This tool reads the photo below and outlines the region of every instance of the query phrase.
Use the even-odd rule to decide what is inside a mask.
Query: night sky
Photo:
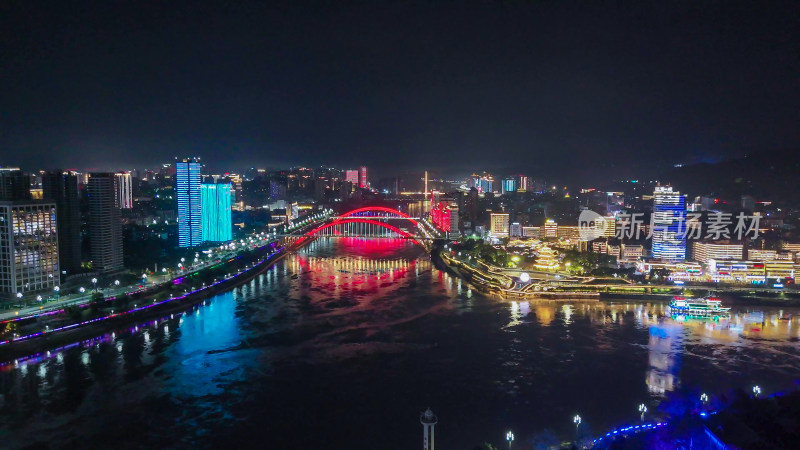
[[[512,167],[549,170],[614,162],[618,171],[649,164],[706,161],[755,151],[800,148],[800,6],[795,2],[521,2],[317,2],[266,2],[262,5],[234,2],[34,1],[0,0],[0,165],[21,165],[29,170],[41,167],[112,168],[145,167],[183,155],[199,155],[215,168],[305,164],[368,165],[378,172],[399,169]]]

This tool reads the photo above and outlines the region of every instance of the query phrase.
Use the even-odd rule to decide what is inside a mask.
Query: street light
[[[97,278],[92,278],[91,280],[94,286],[95,293],[97,290]]]
[[[17,298],[20,299],[24,296],[23,295],[22,292],[18,292],[16,295]]]
[[[42,302],[42,297],[41,295],[37,295],[36,299],[38,300],[36,301]]]
[[[640,404],[638,409],[641,414],[641,420],[643,423],[644,419],[644,416],[647,411],[647,408],[645,404]]]
[[[706,393],[702,393],[700,397],[701,402],[706,403],[707,403],[709,399]]]
[[[576,428],[576,432],[578,428],[582,421],[581,416],[576,414],[573,419],[574,424],[575,422]]]
[[[753,387],[753,391],[754,397],[756,397],[761,394],[761,388],[757,385]]]
[[[512,443],[514,439],[514,435],[512,431],[508,431],[506,435],[506,441],[507,439],[509,450],[511,447]]]
[[[85,293],[85,289],[84,287],[80,287],[79,290],[79,291],[81,294]]]
[[[120,281],[119,280],[115,280],[114,283],[115,286],[119,286],[120,285]]]

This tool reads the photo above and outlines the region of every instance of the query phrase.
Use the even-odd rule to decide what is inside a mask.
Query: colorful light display
[[[231,184],[201,184],[201,194],[202,240],[205,242],[226,242],[232,240],[231,201]]]

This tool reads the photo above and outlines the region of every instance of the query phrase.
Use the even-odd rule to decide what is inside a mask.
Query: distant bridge
[[[408,239],[424,247],[423,241],[428,241],[432,238],[419,233],[418,222],[419,217],[412,217],[400,211],[391,208],[375,206],[359,208],[337,216],[329,217],[328,222],[317,226],[305,232],[301,235],[294,235],[300,238],[295,244],[300,244],[309,238],[320,236],[335,237],[356,237]],[[404,221],[408,225],[401,228],[401,224],[391,224],[387,222],[398,220]]]

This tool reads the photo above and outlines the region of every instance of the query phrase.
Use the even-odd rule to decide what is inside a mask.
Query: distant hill
[[[709,195],[732,201],[739,201],[742,195],[751,195],[758,201],[772,201],[779,205],[800,206],[800,151],[784,151],[782,152],[763,152],[712,164],[704,163],[672,168],[663,172],[660,178],[690,196]]]

